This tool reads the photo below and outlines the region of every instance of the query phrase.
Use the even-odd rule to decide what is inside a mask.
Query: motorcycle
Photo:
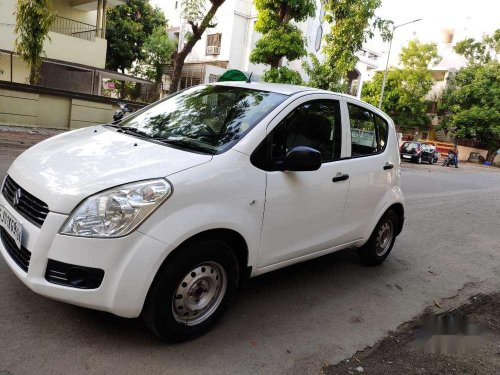
[[[449,151],[447,156],[443,161],[442,165],[445,166],[449,167],[450,166],[454,166],[455,164],[455,154],[451,151]]]
[[[120,109],[115,112],[113,116],[113,122],[117,122],[124,118],[126,114],[127,113],[131,113],[134,111],[125,103],[119,103]]]

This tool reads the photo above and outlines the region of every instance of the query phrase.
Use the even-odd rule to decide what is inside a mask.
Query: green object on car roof
[[[239,70],[235,69],[230,69],[225,72],[219,77],[218,82],[235,81],[247,81],[249,76],[248,76],[243,72]]]

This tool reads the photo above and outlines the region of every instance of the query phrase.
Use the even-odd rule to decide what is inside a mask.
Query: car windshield
[[[215,154],[223,152],[230,148],[271,111],[286,99],[286,95],[270,92],[261,91],[247,88],[211,85],[203,85],[185,90],[158,103],[135,115],[130,116],[119,124],[125,133],[140,137],[149,138],[188,150]]]
[[[412,142],[408,142],[404,144],[402,148],[406,151],[409,152],[413,150],[418,150],[418,143]]]

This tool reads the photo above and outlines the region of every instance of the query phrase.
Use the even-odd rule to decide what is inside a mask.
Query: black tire
[[[419,164],[423,163],[422,162],[422,157],[420,156],[416,159],[416,163]]]
[[[229,245],[220,240],[208,238],[202,238],[183,247],[161,267],[149,292],[142,315],[147,326],[157,337],[168,342],[180,342],[190,340],[200,336],[207,332],[224,313],[232,298],[237,288],[239,276],[239,269],[237,260]],[[198,266],[211,263],[219,265],[224,270],[227,281],[225,291],[220,293],[221,299],[216,308],[200,323],[191,325],[177,320],[174,310],[174,305],[178,300],[174,299],[184,279]],[[205,266],[202,271],[205,272]]]
[[[395,242],[397,230],[399,223],[398,217],[394,211],[388,210],[379,221],[366,244],[358,249],[358,255],[362,264],[369,266],[375,266],[381,264],[387,257],[390,253]],[[387,248],[382,252],[378,238],[381,229],[386,223],[391,226],[390,241]]]
[[[431,158],[429,162],[430,165],[433,165],[434,163],[434,158]]]

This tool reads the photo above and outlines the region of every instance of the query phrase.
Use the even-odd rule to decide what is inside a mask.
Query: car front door
[[[334,96],[316,94],[297,99],[269,124],[266,138],[253,155],[254,161],[260,158],[254,156],[260,154],[261,168],[267,171],[266,199],[258,264],[259,268],[269,266],[340,245],[337,240],[348,191],[349,181],[347,171],[340,160],[343,155],[342,144],[343,136],[340,103]],[[296,146],[308,146],[321,152],[322,164],[317,171],[288,172],[279,168],[288,150]]]

